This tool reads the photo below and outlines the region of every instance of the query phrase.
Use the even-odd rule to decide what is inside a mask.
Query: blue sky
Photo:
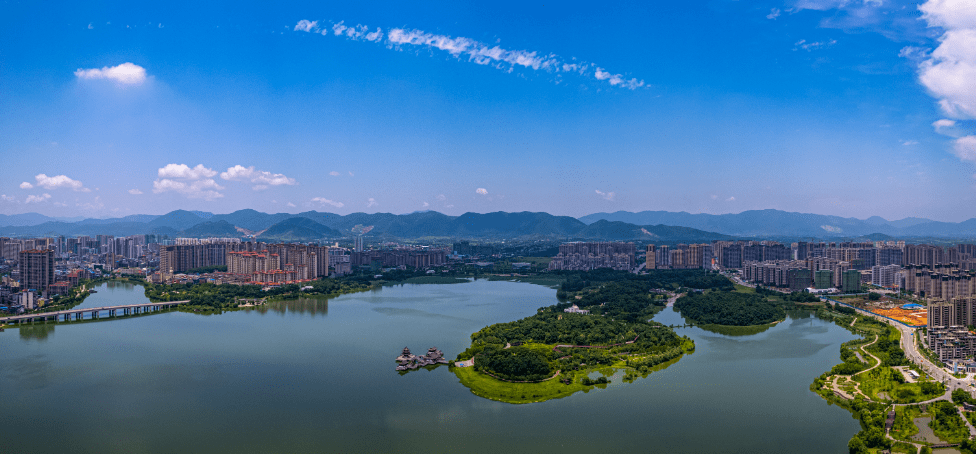
[[[602,211],[658,210],[721,213],[770,208],[865,218],[876,214],[891,219],[915,216],[954,221],[975,217],[976,7],[965,0],[892,1],[802,0],[755,2],[717,0],[698,2],[531,3],[519,2],[464,6],[455,2],[297,3],[168,3],[147,7],[119,2],[38,6],[35,2],[6,2],[0,8],[0,213],[38,212],[56,216],[113,217],[139,213],[159,214],[180,208],[224,213],[247,207],[267,212],[407,212],[429,209],[450,213],[529,210],[576,216]]]

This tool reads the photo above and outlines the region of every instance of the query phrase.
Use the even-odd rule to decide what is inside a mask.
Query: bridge
[[[50,320],[57,321],[85,320],[87,314],[89,320],[99,319],[105,312],[109,318],[114,317],[148,313],[178,306],[189,302],[189,300],[138,304],[67,310],[42,313],[27,314],[5,317],[0,317],[0,324],[12,324],[33,323],[37,321],[45,322]]]

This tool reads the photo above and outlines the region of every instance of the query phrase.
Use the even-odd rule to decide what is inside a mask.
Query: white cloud
[[[344,206],[343,202],[339,202],[328,199],[321,197],[316,197],[310,200],[312,203],[316,203],[323,206],[325,205],[329,205],[336,208],[340,208]]]
[[[86,69],[77,69],[73,74],[80,79],[110,79],[122,84],[129,84],[131,85],[143,83],[146,79],[146,72],[144,68],[132,63],[127,62],[114,67],[109,67]]]
[[[424,201],[422,207],[425,208],[429,207],[429,203],[425,201],[425,203]]]
[[[447,198],[444,194],[440,194],[436,196],[435,199],[442,202],[447,200]]]
[[[78,192],[90,192],[90,189],[84,187],[82,182],[70,178],[64,175],[60,175],[49,177],[45,174],[39,174],[35,176],[36,181],[36,185],[51,190],[61,188],[68,188]],[[25,184],[20,184],[23,189]]]
[[[33,188],[33,185],[31,183],[27,182],[22,182],[19,187],[22,189],[29,189]]]
[[[137,189],[131,189],[127,192],[130,194],[135,195],[140,195],[144,193],[141,190]]]
[[[194,179],[211,178],[217,175],[217,172],[211,169],[207,168],[200,164],[193,168],[191,168],[184,164],[168,164],[165,167],[158,169],[158,177],[163,178]]]
[[[976,4],[970,0],[929,0],[918,7],[929,27],[941,27],[944,32],[939,40],[940,44],[927,58],[919,63],[919,80],[939,102],[942,109],[949,117],[960,119],[976,119],[976,68]]]
[[[604,199],[609,201],[613,201],[615,198],[615,192],[603,192],[599,190],[595,190],[596,194],[597,194]]]
[[[355,174],[351,171],[348,171],[349,176],[353,177],[354,175]]]
[[[951,128],[956,126],[956,121],[947,119],[941,119],[932,123],[932,125],[935,129],[937,133],[943,134],[946,129]]]
[[[483,195],[487,195],[488,193],[488,191],[484,188],[477,188],[476,191],[477,194]]]
[[[907,146],[912,146],[917,145],[920,143],[918,141],[912,140],[904,140],[906,141],[902,141],[902,145]]]
[[[9,196],[5,194],[0,194],[0,201],[9,202],[15,202],[16,200],[14,196]]]
[[[213,177],[217,175],[217,172],[200,164],[193,168],[183,164],[170,164],[158,169],[158,178],[153,183],[153,193],[174,192],[179,193],[189,198],[200,198],[210,201],[223,197],[223,193],[217,192],[226,188],[217,184]]]
[[[38,203],[43,202],[51,198],[50,194],[45,193],[41,195],[30,195],[26,198],[25,203]]]
[[[971,135],[958,138],[955,142],[954,147],[954,154],[961,159],[967,161],[976,162],[976,136]]]
[[[600,81],[606,81],[612,85],[627,88],[631,90],[645,86],[645,81],[634,78],[626,78],[620,74],[613,74],[586,62],[575,61],[569,62],[554,54],[546,54],[535,51],[505,49],[497,45],[489,45],[470,38],[434,34],[415,29],[394,28],[387,31],[385,41],[383,30],[378,28],[370,33],[369,27],[361,24],[346,26],[342,20],[329,27],[318,27],[317,22],[302,19],[295,25],[294,30],[321,34],[325,36],[332,35],[355,41],[363,40],[384,44],[391,49],[401,50],[409,46],[413,46],[446,52],[455,58],[481,65],[489,66],[508,72],[513,72],[516,68],[551,73],[572,73],[595,78]]]
[[[728,202],[732,202],[736,201],[736,199],[733,195],[733,197],[729,197],[729,198],[725,200]]]
[[[767,19],[774,20],[778,18],[781,14],[781,10],[777,8],[772,8],[770,13],[766,16]]]
[[[367,208],[370,208],[378,205],[378,204],[374,198],[369,198],[366,205]]]
[[[297,206],[293,203],[289,202],[286,205],[289,207],[295,207]]]
[[[311,32],[317,29],[317,21],[300,20],[294,28],[294,31],[298,31]]]
[[[801,40],[795,43],[793,50],[796,51],[801,49],[809,52],[815,50],[831,47],[838,42],[834,40],[815,42],[808,42],[802,38]]]
[[[89,30],[94,28],[92,23],[89,23],[87,27]]]
[[[236,165],[219,174],[223,180],[240,181],[249,181],[256,184],[252,189],[257,190],[262,190],[266,189],[270,186],[289,185],[296,185],[297,183],[295,179],[287,177],[282,174],[275,174],[265,171],[258,171],[252,166],[248,167],[244,167],[240,165]]]
[[[341,174],[337,171],[331,171],[329,174],[329,175],[334,176],[340,176]]]

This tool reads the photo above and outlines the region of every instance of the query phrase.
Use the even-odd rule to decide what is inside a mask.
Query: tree
[[[972,399],[968,392],[963,389],[957,389],[952,392],[951,397],[952,401],[957,404],[969,403]]]
[[[874,301],[880,300],[882,296],[882,295],[876,292],[870,292],[868,296],[869,300]]]
[[[856,434],[849,442],[848,446],[850,454],[866,454],[869,452],[863,440]]]

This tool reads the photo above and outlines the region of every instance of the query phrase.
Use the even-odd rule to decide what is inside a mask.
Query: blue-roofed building
[[[913,303],[909,303],[901,306],[902,309],[910,310],[914,310],[923,309],[926,307],[919,304]]]

